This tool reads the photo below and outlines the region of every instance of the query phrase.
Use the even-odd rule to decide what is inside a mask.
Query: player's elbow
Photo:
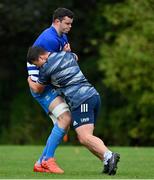
[[[29,85],[31,89],[34,93],[42,93],[44,90],[44,88],[39,86],[38,87],[36,83],[34,84],[29,84]]]
[[[31,88],[34,93],[41,93],[45,90],[44,89],[35,87],[36,88]]]

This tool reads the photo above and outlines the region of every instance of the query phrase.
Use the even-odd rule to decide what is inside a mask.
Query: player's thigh
[[[63,99],[63,98],[59,96],[57,97],[56,97],[54,101],[50,104],[49,109],[49,110],[58,121],[59,128],[60,127],[66,129],[68,129],[71,123],[71,114],[69,108],[69,107]]]
[[[63,98],[61,96],[57,96],[53,101],[52,100],[49,106],[49,110],[52,111],[55,107],[64,102],[65,102]]]
[[[55,98],[54,101],[53,100],[49,107],[49,111],[52,112],[53,115],[57,118],[62,120],[66,120],[64,119],[68,120],[70,119],[71,121],[71,116],[68,104],[66,103],[62,97],[59,96]]]

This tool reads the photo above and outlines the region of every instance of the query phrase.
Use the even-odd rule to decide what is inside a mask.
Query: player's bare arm
[[[30,75],[27,80],[30,88],[31,88],[33,92],[38,93],[42,93],[44,91],[45,85],[43,85],[37,82],[32,81],[30,77]]]

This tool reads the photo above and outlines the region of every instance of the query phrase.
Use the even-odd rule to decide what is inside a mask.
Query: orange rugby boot
[[[64,173],[64,169],[63,171],[56,163],[56,160],[54,158],[50,158],[47,160],[43,160],[41,166],[42,164],[42,167],[46,169],[51,173],[59,174],[63,174]]]
[[[49,170],[44,168],[45,167],[40,166],[42,165],[36,162],[33,169],[34,172],[49,172],[47,173],[51,172]]]

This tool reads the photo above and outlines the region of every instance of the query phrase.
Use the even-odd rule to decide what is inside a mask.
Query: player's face
[[[40,55],[38,60],[33,62],[33,64],[34,64],[39,67],[40,67],[47,61],[48,57],[48,54],[50,53],[47,53]]]
[[[74,20],[68,17],[66,15],[61,22],[60,20],[59,27],[59,32],[64,33],[68,33],[70,30],[72,26],[73,21]]]

